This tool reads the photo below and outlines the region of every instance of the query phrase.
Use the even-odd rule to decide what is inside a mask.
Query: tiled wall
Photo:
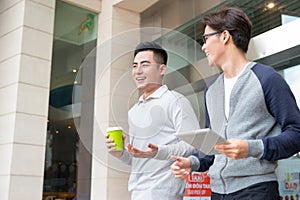
[[[45,148],[45,141],[47,121],[49,87],[51,63],[54,15],[55,11],[55,1],[41,0],[0,0],[0,97],[0,156],[1,160],[0,171],[0,185],[1,189],[0,198],[2,200],[10,199],[17,200],[25,199],[40,200],[42,195]]]

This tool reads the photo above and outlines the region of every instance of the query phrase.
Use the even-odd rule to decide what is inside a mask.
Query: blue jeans
[[[273,181],[269,182],[264,182],[252,185],[246,188],[236,192],[228,194],[224,194],[212,193],[212,195],[211,200],[280,200],[278,188],[278,182],[276,181]]]

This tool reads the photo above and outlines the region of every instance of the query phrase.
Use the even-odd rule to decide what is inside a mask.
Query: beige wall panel
[[[23,32],[22,33],[22,28],[18,28],[13,31],[9,32],[10,33],[3,35],[5,36],[0,37],[0,62],[1,62],[16,55],[21,53],[22,36]]]
[[[16,112],[17,104],[17,95],[18,85],[16,84],[15,84],[2,88],[0,88],[0,99],[2,99],[1,103],[0,104],[0,116],[2,115],[9,114],[15,112]]]
[[[22,53],[33,56],[41,58],[50,61],[52,58],[52,45],[53,35],[45,32],[37,31],[31,28],[24,27],[23,30],[22,50]]]
[[[5,60],[2,62],[0,62],[0,76],[1,74],[0,83],[0,88],[10,85],[14,83],[17,83],[19,78],[19,74],[20,66],[19,68],[20,62],[20,55],[16,55],[18,56],[9,57],[11,58]]]
[[[14,138],[13,135],[13,133],[15,129],[15,113],[11,113],[9,114],[8,114],[0,116],[0,145],[3,144],[13,143],[12,142]],[[0,172],[1,175],[3,173],[1,172]],[[3,164],[2,167],[4,166]]]
[[[4,9],[2,14],[0,10],[0,28],[1,26],[0,33],[0,37],[16,29],[21,27],[22,25],[24,13],[24,9],[25,3],[24,1],[18,1],[14,6],[10,7],[8,7],[5,11]],[[7,2],[5,1],[0,1],[0,9],[2,8],[1,5],[3,2]]]
[[[48,106],[49,90],[46,88],[37,87],[25,84],[20,83],[18,87],[18,93],[17,100],[18,98],[17,107],[17,111],[40,116],[47,116],[48,112]],[[46,129],[44,133],[45,135],[46,133]]]
[[[47,126],[47,120],[46,116],[29,115],[27,114],[22,113],[18,113],[17,112],[15,122],[16,120],[14,132],[15,130],[14,141],[17,143],[23,143],[37,145],[44,146],[44,144],[46,140],[46,134],[40,134],[46,132]]]
[[[54,13],[54,9],[44,5],[38,3],[33,1],[25,1],[25,5],[26,9],[24,19],[24,25],[35,29],[38,30],[53,34],[54,19],[53,17]],[[51,1],[55,2],[54,0]]]
[[[0,13],[4,12],[3,11],[8,9],[12,7],[21,2],[24,3],[24,0],[1,0],[0,3]]]
[[[40,164],[44,162],[44,156],[39,156],[44,154],[44,146],[36,145],[31,145],[16,143],[18,144],[14,144],[13,151],[12,165],[11,172],[12,175],[17,175],[22,177],[25,176],[32,176],[42,178],[41,174],[42,175],[44,171],[43,165]],[[21,187],[23,187],[21,183],[15,183],[17,184]],[[30,189],[33,190],[34,188]]]
[[[51,61],[50,60],[46,60],[35,57],[24,55],[21,56],[21,61],[20,63],[22,67],[18,70],[20,70],[19,81],[25,83],[42,87],[47,88],[49,88],[50,82],[51,65]],[[34,79],[31,77],[35,77]]]
[[[26,199],[31,200],[41,200],[42,194],[42,190],[38,190],[37,188],[40,188],[43,184],[43,179],[42,177],[32,176],[11,176],[10,181],[10,186],[9,199],[18,200],[22,200]]]

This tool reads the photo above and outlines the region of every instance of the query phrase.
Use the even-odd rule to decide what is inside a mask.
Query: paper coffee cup
[[[116,145],[116,149],[117,151],[119,150],[123,150],[123,139],[122,135],[123,131],[122,127],[108,127],[106,132],[107,132],[109,138],[113,139]]]

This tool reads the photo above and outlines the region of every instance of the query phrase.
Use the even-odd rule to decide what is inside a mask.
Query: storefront
[[[0,0],[0,77],[0,97],[5,100],[0,102],[0,156],[8,160],[0,168],[0,183],[3,187],[0,199],[34,199],[39,200],[43,197],[69,199],[76,197],[81,200],[90,199],[131,199],[127,189],[127,182],[130,169],[108,155],[103,138],[103,133],[107,126],[120,124],[127,129],[127,112],[138,96],[138,92],[130,81],[130,67],[132,60],[132,50],[140,40],[157,40],[169,49],[170,60],[165,81],[171,89],[177,90],[187,96],[192,103],[202,127],[204,126],[203,91],[208,80],[220,71],[208,67],[199,43],[202,34],[199,28],[199,21],[204,14],[225,5],[233,5],[241,7],[250,17],[254,26],[253,35],[248,54],[249,59],[272,66],[281,73],[290,85],[300,106],[300,84],[299,80],[300,66],[300,29],[300,2],[296,0],[275,0],[273,5],[264,0],[254,1],[231,0],[227,1],[188,0],[161,0],[141,1],[121,0],[117,1],[105,0],[100,1],[60,0],[53,1],[35,0],[24,0],[18,1]],[[297,181],[295,169],[286,173],[283,181],[288,181],[288,195],[296,197],[295,190],[291,191]]]

